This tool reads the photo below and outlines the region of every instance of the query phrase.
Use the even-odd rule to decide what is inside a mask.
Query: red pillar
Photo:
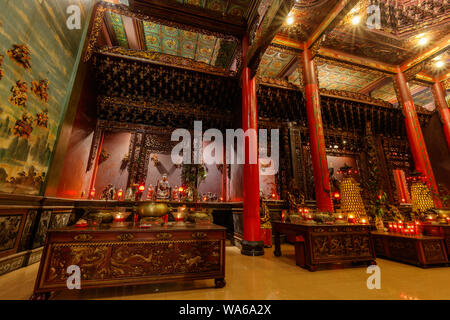
[[[426,178],[428,186],[436,193],[438,192],[437,186],[429,158],[419,120],[418,119],[415,107],[404,73],[400,71],[398,71],[395,77],[399,97],[399,103],[402,105],[405,118],[405,122],[408,139],[414,162],[416,171],[421,172]],[[435,203],[438,207],[439,203],[436,199]]]
[[[443,126],[444,133],[447,143],[450,152],[450,110],[447,104],[445,97],[445,91],[441,82],[435,81],[433,88],[433,92],[435,97],[435,101]]]
[[[316,77],[314,61],[312,60],[310,50],[305,47],[302,54],[301,59],[303,74],[303,78],[305,89],[307,116],[310,140],[315,189],[316,199],[316,204],[319,211],[329,212],[333,212],[333,205],[330,193],[330,186],[328,166],[326,155],[325,141],[321,113],[319,92],[318,81]]]
[[[263,244],[260,234],[260,206],[259,183],[259,169],[258,160],[256,164],[250,164],[248,159],[251,152],[258,154],[258,144],[244,143],[245,158],[246,158],[243,168],[243,237],[241,254],[255,256],[264,254]],[[247,66],[246,59],[248,48],[248,39],[246,36],[243,41],[243,49],[244,67],[242,73],[242,124],[244,132],[250,129],[254,129],[257,135],[257,111],[256,88],[256,76],[251,80],[250,70]]]

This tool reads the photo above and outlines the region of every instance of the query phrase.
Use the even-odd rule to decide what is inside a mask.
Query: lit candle
[[[351,223],[355,223],[356,221],[356,220],[353,214],[349,214],[348,217],[348,222]]]
[[[95,189],[94,186],[90,192],[90,199],[93,200],[95,196]]]

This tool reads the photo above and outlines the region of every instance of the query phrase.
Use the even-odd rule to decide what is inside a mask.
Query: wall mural
[[[0,158],[0,192],[38,195],[46,176],[64,109],[65,100],[68,94],[68,87],[82,37],[82,29],[69,30],[65,24],[69,16],[66,12],[68,5],[76,5],[80,8],[82,26],[87,21],[86,15],[94,0],[74,0],[40,1],[17,0],[13,1],[2,1],[0,16]]]

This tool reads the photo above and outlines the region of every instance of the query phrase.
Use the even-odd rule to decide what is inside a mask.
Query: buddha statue
[[[168,181],[167,174],[163,174],[161,179],[157,182],[156,193],[156,199],[161,200],[168,200],[170,197],[170,189],[171,191],[170,185]]]

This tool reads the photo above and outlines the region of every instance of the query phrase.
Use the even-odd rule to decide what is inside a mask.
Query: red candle
[[[286,214],[285,210],[282,210],[281,215],[282,222],[285,222],[286,218]]]
[[[354,224],[356,221],[356,219],[354,215],[353,214],[349,214],[348,217],[348,222]]]

